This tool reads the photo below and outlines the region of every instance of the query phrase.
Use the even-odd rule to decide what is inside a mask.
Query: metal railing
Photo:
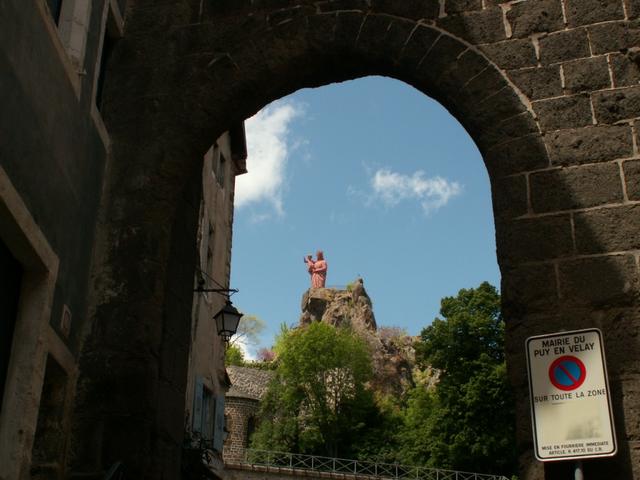
[[[504,476],[412,466],[347,459],[324,457],[320,456],[260,450],[246,449],[241,463],[247,465],[281,469],[304,470],[322,473],[332,473],[344,475],[352,475],[360,477],[424,480],[510,480]]]

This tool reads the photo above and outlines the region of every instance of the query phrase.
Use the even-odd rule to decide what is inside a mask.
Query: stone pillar
[[[123,461],[129,478],[178,478],[183,431],[184,405],[190,335],[197,230],[201,191],[201,179],[197,152],[178,150],[170,139],[158,142],[158,137],[141,136],[136,143],[125,143],[123,135],[115,141],[99,226],[94,261],[91,305],[92,327],[83,345],[76,406],[73,472],[78,474],[104,471],[116,461]]]

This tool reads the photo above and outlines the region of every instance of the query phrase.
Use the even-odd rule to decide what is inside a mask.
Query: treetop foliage
[[[461,289],[456,297],[446,297],[442,299],[440,312],[444,319],[436,318],[431,325],[422,330],[419,341],[416,346],[416,358],[421,366],[429,365],[442,371],[444,375],[455,375],[457,381],[462,381],[461,375],[467,378],[474,363],[486,357],[487,361],[500,362],[504,361],[504,325],[500,312],[500,296],[496,289],[487,282],[483,282],[477,289]]]
[[[317,322],[303,328],[283,329],[275,344],[278,357],[275,377],[261,406],[262,421],[253,438],[253,447],[270,449],[277,448],[288,450],[329,455],[346,454],[345,446],[349,446],[351,437],[363,426],[363,412],[372,402],[364,385],[372,375],[370,354],[366,343],[351,331]]]

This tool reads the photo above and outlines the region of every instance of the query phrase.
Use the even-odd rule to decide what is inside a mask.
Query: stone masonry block
[[[638,276],[635,258],[631,255],[614,255],[579,259],[561,262],[559,270],[560,280],[560,292],[563,303],[569,305],[601,306],[606,305],[625,305],[633,302],[638,293]]]
[[[640,0],[625,0],[627,8],[627,10],[629,18],[636,18],[636,17],[640,16]]]
[[[458,58],[461,53],[465,51],[465,46],[458,40],[447,35],[442,35],[433,45],[428,54],[422,58],[422,64],[420,68],[421,73],[427,78],[432,78],[436,84],[441,72],[447,72],[454,69],[458,66],[459,62]],[[471,67],[473,71],[480,68],[477,61],[475,61]],[[461,83],[453,87],[455,92],[460,92]]]
[[[384,38],[384,45],[380,45],[376,52],[380,55],[388,54],[388,58],[398,58],[406,40],[415,26],[415,23],[407,20],[395,20],[389,27],[386,32]],[[367,37],[362,37],[362,30],[359,38],[363,40]],[[367,24],[367,21],[363,26],[363,31]]]
[[[297,19],[310,14],[314,13],[314,9],[310,7],[295,6],[290,8],[283,8],[275,11],[271,13],[268,17],[268,22],[272,27],[292,20]]]
[[[401,3],[396,0],[371,0],[371,7],[374,12],[380,12],[407,18],[418,19],[434,19],[438,17],[439,11],[439,0],[403,0]]]
[[[609,208],[577,213],[574,215],[575,235],[578,254],[591,254],[626,251],[640,249],[640,234],[640,205],[632,205]]]
[[[451,15],[438,20],[438,24],[443,28],[451,33],[468,41],[473,44],[492,43],[507,39],[501,9],[498,7],[492,7],[487,9],[478,11]]]
[[[403,62],[416,67],[419,63],[431,49],[434,44],[440,35],[440,33],[434,29],[426,26],[419,26],[413,33],[402,51],[399,59]],[[453,61],[457,55],[461,52],[464,47],[460,46],[457,52],[451,52],[453,57],[449,61]]]
[[[490,66],[486,58],[481,54],[469,49],[460,55],[453,64],[450,64],[449,68],[442,73],[437,80],[439,86],[453,92],[459,92],[461,86],[466,84],[473,78],[477,76]],[[426,60],[431,66],[434,62],[433,55],[430,55]],[[445,45],[439,42],[438,49]]]
[[[361,27],[356,46],[357,49],[371,54],[379,55],[382,58],[396,58],[405,40],[396,39],[390,42],[387,36],[391,28],[393,20],[385,15],[367,15]],[[405,36],[409,34],[407,31]]]
[[[606,163],[559,169],[533,173],[530,177],[531,201],[534,212],[541,213],[591,207],[605,204],[622,202],[623,198],[619,169],[617,163]]]
[[[591,126],[577,129],[559,130],[545,136],[552,164],[565,166],[611,160],[631,156],[633,152],[633,146],[632,131],[630,125],[618,125],[616,126]]]
[[[353,46],[355,45],[355,40],[359,32],[364,19],[364,15],[357,12],[339,12],[336,17],[336,21],[334,33],[334,40],[337,45],[346,46],[346,45]]]
[[[482,4],[482,0],[445,0],[445,11],[447,14],[451,14],[474,10],[481,10],[483,5]]]
[[[611,381],[612,397],[620,400],[624,407],[625,422],[624,423],[624,430],[627,436],[636,439],[640,438],[640,378],[637,374],[633,377],[627,375],[624,381],[619,382]],[[635,348],[623,348],[621,353],[627,355],[621,365],[630,364],[632,359],[628,357],[637,357],[638,345],[638,339],[630,336],[620,338],[620,342],[613,345],[611,349],[607,348],[607,353],[613,350],[618,350],[620,345],[626,345],[632,340],[631,346],[635,343]],[[608,354],[606,359],[610,362],[610,355]],[[618,362],[613,362],[616,367]],[[631,324],[629,329],[632,330]]]
[[[575,95],[533,102],[533,108],[539,118],[542,129],[545,131],[557,130],[563,128],[574,128],[587,126],[592,124],[592,116],[590,100],[588,95]]]
[[[633,87],[607,91],[597,92],[593,94],[593,101],[596,118],[599,123],[604,123],[611,124],[622,120],[640,117],[640,86]]]
[[[498,176],[502,176],[514,174],[547,167],[549,162],[544,144],[539,135],[529,135],[524,137],[508,142],[499,145],[483,153],[488,168],[491,173]]]
[[[502,252],[502,258],[505,263],[500,266],[515,265],[526,262],[550,260],[565,257],[572,254],[573,250],[570,219],[569,215],[559,215],[557,216],[547,216],[530,219],[519,219],[508,221],[500,221],[496,218],[496,236],[498,251]]]
[[[519,316],[525,313],[532,313],[538,311],[544,311],[556,308],[558,301],[558,295],[556,277],[554,265],[550,264],[529,265],[503,269],[502,284],[503,295],[502,300],[504,308],[509,311],[512,315]]]
[[[473,78],[464,86],[464,90],[470,97],[474,97],[476,101],[480,101],[492,95],[506,86],[507,82],[498,69],[491,67],[489,67]]]
[[[577,93],[585,91],[592,91],[611,87],[611,80],[606,56],[602,56],[589,58],[568,62],[563,65],[565,82],[565,88],[571,93]]]
[[[589,35],[594,55],[619,51],[640,45],[640,22],[636,21],[629,22],[613,22],[589,27]]]
[[[581,28],[554,33],[539,39],[540,54],[540,62],[544,65],[576,59],[590,56],[590,52],[587,33],[586,29]]]
[[[564,28],[562,9],[560,0],[537,0],[532,1],[516,3],[511,6],[511,10],[507,11],[507,19],[512,29],[512,35],[515,37],[527,37],[531,34],[545,32],[552,32],[560,30]]]
[[[562,90],[559,64],[547,67],[536,67],[509,71],[509,75],[516,85],[532,100],[536,100],[550,97],[561,96]]]
[[[609,54],[610,61],[613,77],[613,81],[614,87],[620,87],[633,86],[640,83],[640,65],[631,59],[629,54]]]
[[[369,3],[365,0],[324,0],[316,3],[319,13],[336,12],[341,11],[354,10],[367,11],[369,8]]]
[[[625,175],[627,195],[630,200],[636,201],[640,201],[640,160],[631,160],[623,163],[624,175]]]
[[[609,369],[610,378],[620,375],[640,375],[640,322],[636,322],[640,311],[633,308],[614,309],[596,310],[589,313],[594,318],[591,323],[606,332],[604,339],[608,365],[615,365],[615,370]],[[640,414],[637,419],[640,423]]]
[[[522,175],[501,178],[492,182],[492,199],[494,215],[501,218],[512,218],[523,215],[527,213],[527,188],[526,177]]]
[[[515,69],[533,66],[537,65],[537,60],[533,44],[530,39],[516,39],[495,43],[482,46],[481,49],[500,67],[506,69]]]
[[[510,86],[506,86],[497,92],[478,103],[479,111],[475,113],[474,117],[484,122],[489,125],[495,124],[499,122],[513,117],[524,112],[526,108],[517,94]]]
[[[538,133],[539,129],[533,115],[529,111],[525,111],[520,114],[506,119],[484,129],[475,136],[477,143],[488,148]]]
[[[585,25],[612,20],[619,20],[624,19],[624,13],[622,0],[566,0],[566,9],[567,19],[570,27]]]

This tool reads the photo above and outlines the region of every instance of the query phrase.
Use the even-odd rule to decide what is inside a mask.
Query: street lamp
[[[221,336],[225,343],[229,342],[231,336],[236,333],[240,320],[243,315],[233,306],[230,300],[227,300],[225,305],[214,317],[216,324],[218,335]]]
[[[206,288],[204,278],[199,278],[197,287],[193,292],[204,293],[211,292],[226,296],[226,303],[220,311],[214,315],[218,335],[222,337],[223,341],[227,344],[232,336],[236,333],[240,320],[243,315],[233,306],[229,298],[230,294],[237,293],[238,289],[216,288]]]

